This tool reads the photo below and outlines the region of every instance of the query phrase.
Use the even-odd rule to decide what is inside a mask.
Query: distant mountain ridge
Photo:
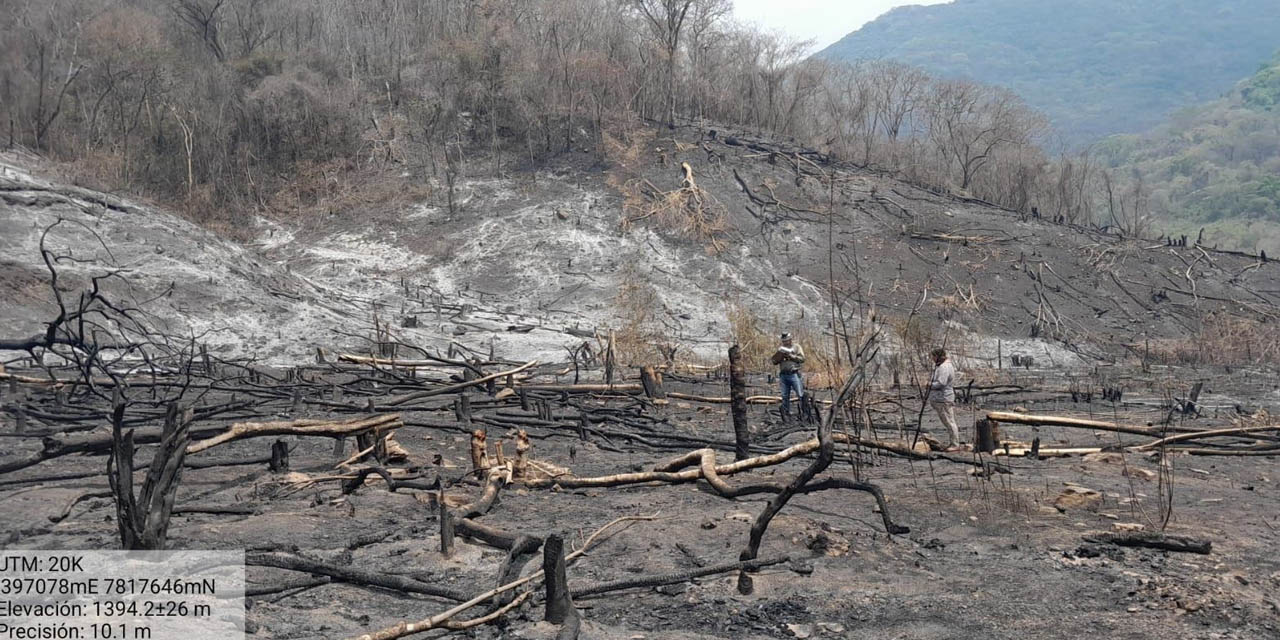
[[[1180,0],[957,0],[949,4],[898,7],[818,53],[818,57],[848,61],[881,57],[916,65],[938,75],[960,77],[1008,87],[1049,116],[1056,131],[1076,147],[1112,134],[1147,131],[1176,109],[1220,96],[1280,48],[1280,4],[1273,0],[1237,0],[1227,3]]]

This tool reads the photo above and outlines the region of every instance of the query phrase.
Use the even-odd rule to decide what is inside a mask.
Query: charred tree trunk
[[[653,399],[665,399],[666,395],[662,385],[662,380],[661,375],[653,366],[646,366],[641,369],[641,376],[642,384],[646,397]]]
[[[562,537],[556,533],[547,537],[543,546],[543,565],[546,589],[546,606],[545,621],[555,624],[562,624],[568,626],[577,615],[570,598],[565,567],[564,546]]]
[[[122,425],[125,407],[122,402],[117,402],[112,413],[113,430],[111,455],[108,461],[108,479],[116,503],[118,527],[123,548],[127,550],[164,550],[169,522],[179,484],[188,441],[189,412],[180,413],[176,405],[170,405],[166,416],[160,444],[137,497],[133,494],[133,465],[134,445],[133,432],[123,433]]]
[[[277,440],[272,444],[269,466],[270,471],[274,473],[283,473],[289,471],[289,450],[287,442],[283,440]]]

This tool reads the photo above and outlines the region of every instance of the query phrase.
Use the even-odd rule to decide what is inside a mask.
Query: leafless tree
[[[1018,97],[1007,90],[960,81],[945,81],[935,85],[928,104],[929,134],[940,155],[959,169],[961,189],[969,189],[975,174],[992,161],[1000,147],[1029,145],[1033,136],[1043,125],[1043,120],[1024,107]]]
[[[184,24],[189,27],[219,62],[225,60],[225,53],[221,40],[221,26],[222,20],[219,14],[227,0],[174,0],[170,6],[171,12]]]
[[[666,76],[666,118],[668,123],[674,125],[676,109],[676,66],[685,27],[692,15],[705,24],[728,14],[731,8],[729,0],[622,0],[625,6],[629,7],[641,17],[660,46],[664,57]]]
[[[240,56],[250,56],[278,36],[280,30],[273,22],[270,13],[275,0],[235,0],[230,5],[232,24]]]

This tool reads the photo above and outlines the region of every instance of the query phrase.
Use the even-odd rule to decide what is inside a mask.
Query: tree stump
[[[288,443],[278,438],[273,444],[271,448],[271,458],[269,464],[269,470],[274,473],[283,473],[289,471],[289,452]]]
[[[543,565],[546,589],[546,602],[545,621],[555,624],[563,624],[576,614],[570,598],[565,567],[564,546],[562,537],[557,534],[551,534],[546,539],[543,545],[544,554]]]
[[[451,556],[454,548],[454,540],[455,532],[453,519],[454,517],[452,513],[443,502],[443,490],[441,490],[440,496],[440,550],[443,556],[447,558]]]
[[[975,423],[975,450],[982,453],[992,453],[996,448],[997,444],[995,440],[995,430],[992,421],[984,418],[979,420]]]
[[[665,399],[666,395],[662,385],[662,378],[660,373],[652,366],[646,366],[641,368],[641,379],[645,394],[649,399]]]

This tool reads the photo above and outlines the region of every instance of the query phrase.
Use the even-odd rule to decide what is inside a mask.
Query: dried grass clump
[[[1249,428],[1264,427],[1273,425],[1277,422],[1266,409],[1260,409],[1252,414],[1232,417],[1230,420],[1232,426],[1240,428]]]
[[[710,254],[719,253],[727,247],[728,209],[712,195],[697,184],[691,164],[681,163],[683,177],[680,187],[669,191],[661,189],[645,178],[639,176],[638,168],[646,156],[654,147],[656,133],[650,128],[631,129],[625,127],[602,133],[605,156],[616,167],[606,175],[606,182],[623,196],[623,217],[622,226],[624,230],[639,222],[652,219],[661,227],[680,237],[700,243]]]
[[[932,297],[931,301],[934,305],[948,311],[981,311],[989,307],[986,298],[977,294],[973,284],[970,284],[967,290],[957,283],[953,294]]]
[[[430,200],[435,194],[430,181],[407,181],[392,172],[375,167],[358,168],[346,159],[334,159],[322,162],[300,161],[291,180],[262,197],[262,206],[271,213],[273,218],[304,222],[315,220],[318,214],[334,213],[371,208],[402,209],[416,203]]]
[[[1145,360],[1176,365],[1224,365],[1275,364],[1280,363],[1280,323],[1259,321],[1212,311],[1202,319],[1198,333],[1188,338],[1152,340],[1149,347],[1142,345]]]
[[[750,309],[739,301],[728,304],[727,314],[730,325],[732,342],[739,345],[745,366],[750,371],[766,371],[772,366],[770,359],[778,344],[778,335],[766,328],[765,323]],[[808,354],[807,344],[803,346]]]
[[[663,304],[657,289],[632,267],[628,266],[624,270],[618,291],[613,300],[614,315],[617,325],[613,332],[613,347],[618,363],[625,366],[665,365],[670,363],[676,350],[670,337],[670,332],[662,321]]]
[[[629,182],[627,188],[644,195],[644,204],[624,212],[623,229],[629,228],[634,223],[654,217],[661,226],[681,237],[701,243],[708,253],[714,254],[723,251],[727,245],[724,237],[728,229],[728,211],[715,197],[698,186],[694,178],[692,168],[688,163],[681,163],[684,177],[680,188],[670,191],[662,191],[645,178]]]

